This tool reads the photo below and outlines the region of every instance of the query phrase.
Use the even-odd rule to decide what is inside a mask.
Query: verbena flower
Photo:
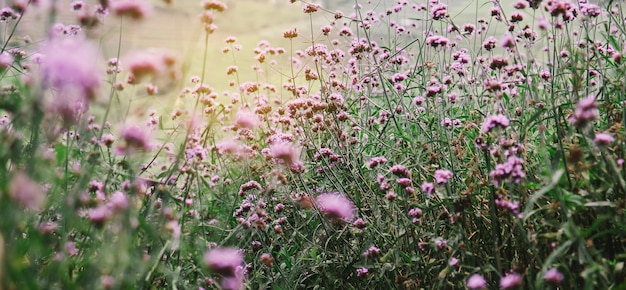
[[[560,284],[564,278],[563,274],[559,272],[556,268],[551,268],[547,270],[544,275],[544,279],[549,283],[556,285]]]
[[[142,20],[149,16],[152,12],[153,8],[147,1],[143,0],[114,0],[109,3],[109,8],[115,15],[120,16],[124,16],[134,20]]]
[[[587,97],[583,98],[578,101],[577,106],[573,114],[569,118],[570,123],[578,127],[583,127],[592,121],[599,117],[599,109],[598,111],[596,100],[594,95],[588,95]]]
[[[213,272],[222,275],[226,277],[234,277],[237,272],[237,268],[242,266],[243,262],[243,258],[241,250],[236,248],[219,247],[211,250],[207,252],[204,256],[204,262],[207,267]]]
[[[487,288],[487,283],[481,274],[473,274],[473,275],[469,277],[466,283],[467,288],[474,290],[485,289]]]
[[[351,200],[344,195],[339,193],[326,193],[319,195],[316,199],[316,204],[319,210],[328,218],[335,221],[351,222],[355,217],[355,207]]]
[[[605,133],[598,133],[595,135],[594,142],[597,146],[607,146],[611,144],[614,140],[614,139],[612,136],[612,135]]]
[[[20,172],[15,174],[11,180],[9,187],[9,196],[20,205],[28,209],[35,211],[41,210],[45,202],[46,194],[42,187],[24,173]]]
[[[435,171],[434,176],[435,180],[437,184],[445,184],[453,175],[452,171],[445,169],[439,169]]]
[[[514,289],[522,284],[522,279],[520,274],[512,272],[513,273],[509,273],[505,274],[505,276],[500,279],[500,288],[503,289]]]
[[[486,133],[490,132],[492,129],[498,126],[504,128],[505,128],[509,126],[509,120],[505,115],[499,114],[495,114],[497,115],[488,116],[484,121],[481,127],[481,130]]]

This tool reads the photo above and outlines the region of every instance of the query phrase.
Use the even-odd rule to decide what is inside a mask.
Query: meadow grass
[[[306,1],[272,4],[263,1],[156,3],[140,0],[66,2],[67,15],[40,1],[16,1],[0,11],[3,33],[0,138],[0,289],[529,289],[626,289],[624,131],[622,125],[626,119],[623,58],[626,35],[622,2],[520,1],[513,3],[475,1],[412,3],[405,1],[355,1],[335,11]],[[187,30],[193,39],[160,50],[149,41],[134,48],[136,35],[148,35],[153,22],[162,25],[169,8],[175,20],[196,23]],[[53,19],[44,34],[23,38],[29,20]],[[179,37],[171,26],[172,40]]]

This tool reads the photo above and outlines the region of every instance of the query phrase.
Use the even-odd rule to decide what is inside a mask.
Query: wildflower
[[[271,156],[279,160],[282,160],[284,164],[290,167],[297,165],[301,163],[300,158],[300,154],[299,150],[294,147],[294,146],[287,142],[277,142],[270,145]]]
[[[255,113],[245,109],[242,109],[237,112],[234,125],[239,128],[253,129],[254,128],[258,125],[258,119]]]
[[[129,200],[127,195],[120,191],[115,191],[111,196],[109,199],[109,207],[115,211],[120,211],[125,209],[128,208],[129,204]]]
[[[420,208],[411,208],[408,213],[407,215],[412,218],[412,222],[416,224],[417,223],[419,222],[423,212]]]
[[[380,253],[380,249],[375,246],[372,246],[366,250],[363,254],[365,257],[369,257],[378,256]]]
[[[125,57],[125,66],[129,72],[129,79],[128,83],[132,84],[136,84],[148,77],[159,77],[167,74],[170,77],[174,79],[178,78],[180,73],[176,66],[178,62],[175,56],[168,52],[164,51],[149,51],[147,52],[134,52]]]
[[[90,209],[87,213],[86,215],[89,220],[95,225],[98,227],[102,227],[104,224],[104,222],[108,220],[111,215],[111,210],[105,205],[99,205],[98,207]]]
[[[435,180],[437,184],[445,184],[453,175],[452,171],[445,169],[439,169],[435,171],[434,176]]]
[[[598,118],[599,114],[596,101],[594,95],[588,95],[587,97],[583,98],[578,101],[577,106],[574,113],[569,118],[570,123],[578,127],[583,127],[590,122]]]
[[[442,36],[429,36],[428,38],[427,36],[426,43],[429,45],[435,48],[440,47],[444,47],[449,45],[450,41],[446,38]]]
[[[443,4],[437,4],[439,5],[434,5],[431,10],[431,16],[433,19],[434,20],[439,20],[445,18],[447,15],[447,5]]]
[[[607,146],[611,144],[614,140],[614,139],[610,134],[604,133],[599,133],[595,135],[594,142],[597,146],[601,147],[602,146]]]
[[[489,36],[483,43],[482,45],[485,50],[490,51],[496,47],[496,43],[497,39],[495,37],[491,36]]]
[[[35,211],[41,210],[45,202],[45,193],[41,186],[28,177],[25,173],[20,172],[15,174],[11,180],[9,187],[9,194],[12,199],[22,206],[28,209]]]
[[[481,289],[487,289],[487,283],[481,274],[472,274],[474,275],[470,276],[466,283],[467,288],[474,290]]]
[[[454,266],[458,265],[459,261],[457,258],[453,257],[449,260],[449,264],[448,262],[449,266],[455,267]]]
[[[344,195],[339,193],[325,193],[318,196],[316,200],[316,204],[320,211],[328,218],[334,221],[338,221],[349,222],[354,220],[355,214],[355,209],[354,205],[351,200]]]
[[[355,271],[357,272],[357,277],[364,277],[368,275],[369,273],[369,272],[368,268],[361,267],[363,268],[359,268]]]
[[[380,156],[378,157],[373,157],[365,164],[367,168],[372,169],[376,167],[381,164],[383,164],[387,162],[387,160],[384,156]]]
[[[263,253],[260,257],[259,259],[262,264],[269,267],[270,266],[272,265],[273,261],[273,259],[269,253]]]
[[[491,130],[497,126],[499,126],[505,128],[509,126],[509,120],[506,116],[501,114],[497,114],[497,115],[488,116],[484,121],[481,127],[482,131],[486,133],[490,132]]]
[[[544,275],[544,279],[549,283],[556,285],[560,284],[564,278],[563,274],[559,272],[556,268],[550,268],[550,269],[546,271]]]
[[[211,271],[218,274],[222,275],[226,277],[232,277],[236,275],[237,269],[239,267],[243,264],[243,257],[240,249],[234,248],[218,247],[207,252],[204,256],[204,262]]]
[[[214,10],[218,12],[223,12],[227,9],[227,5],[224,3],[219,1],[211,0],[207,0],[202,3],[202,7],[206,10]]]
[[[435,188],[434,184],[429,182],[423,182],[421,186],[421,190],[426,193],[427,193],[429,197],[431,196]]]
[[[146,130],[134,125],[122,127],[120,134],[121,139],[125,141],[125,144],[118,147],[118,153],[125,154],[133,153],[137,151],[144,151],[149,152],[152,148],[151,141],[149,133]]]
[[[353,222],[353,226],[360,230],[362,230],[366,228],[367,226],[367,222],[362,219],[363,218],[359,218]]]
[[[298,33],[296,28],[292,28],[284,32],[283,35],[284,38],[289,39],[296,38],[298,35]]]
[[[52,39],[46,45],[43,53],[44,57],[41,67],[41,72],[43,81],[51,86],[64,95],[72,94],[78,100],[95,98],[102,81],[100,76],[104,71],[100,69],[98,60],[99,58],[98,48],[86,40],[76,37],[60,39]],[[63,102],[67,97],[55,99],[54,102]]]
[[[152,13],[152,6],[147,2],[143,0],[116,0],[110,2],[109,8],[115,15],[120,16],[125,16],[129,17],[134,20],[141,20],[145,18]]]
[[[502,181],[508,178],[512,178],[516,182],[520,182],[525,176],[523,169],[524,159],[512,155],[508,157],[506,162],[496,165],[494,169],[488,174],[492,177],[492,181],[496,186]]]
[[[411,177],[411,173],[410,172],[405,166],[400,164],[396,164],[389,169],[390,172],[397,176],[401,177],[405,177],[409,178]]]
[[[511,273],[504,274],[506,275],[500,279],[500,289],[514,289],[519,286],[521,286],[522,282],[521,275],[513,272]]]

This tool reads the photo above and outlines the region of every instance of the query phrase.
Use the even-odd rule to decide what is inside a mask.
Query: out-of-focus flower
[[[243,257],[240,249],[234,248],[216,248],[207,252],[204,257],[204,262],[211,271],[218,274],[222,275],[226,277],[235,277],[237,270],[237,268],[242,266],[243,262]]]
[[[469,277],[466,283],[467,288],[474,290],[479,290],[486,289],[487,287],[487,283],[481,274],[474,274],[473,275]]]
[[[481,130],[486,133],[491,131],[491,130],[497,126],[499,126],[503,128],[505,128],[509,126],[509,120],[505,115],[499,114],[495,114],[497,115],[488,116],[484,121],[481,127]]]
[[[327,217],[335,221],[351,222],[355,217],[355,209],[354,205],[351,200],[344,195],[339,193],[325,193],[320,195],[316,199],[316,204],[320,211]]]
[[[578,101],[577,106],[573,114],[569,118],[570,123],[578,127],[582,127],[599,117],[599,113],[594,95],[590,95],[584,98],[583,98]]]
[[[546,271],[544,275],[544,279],[549,283],[557,285],[561,283],[564,278],[563,274],[559,272],[556,268],[550,268],[550,269]]]
[[[152,12],[153,8],[147,1],[143,0],[114,0],[109,3],[109,8],[115,15],[124,17],[128,17],[134,20],[142,20],[149,16]]]
[[[598,133],[595,135],[594,142],[597,146],[607,146],[611,144],[614,140],[614,139],[610,134],[604,133]]]
[[[435,171],[434,176],[435,180],[437,184],[445,184],[453,175],[452,171],[445,169],[439,169]]]
[[[522,279],[520,274],[512,272],[513,273],[509,273],[505,274],[505,276],[500,279],[500,288],[503,289],[514,289],[522,284]]]
[[[137,126],[132,125],[121,128],[120,137],[123,141],[124,139],[124,144],[119,144],[118,148],[116,148],[119,154],[130,154],[134,153],[138,151],[144,151],[148,152],[152,149],[151,138],[150,134],[145,128],[143,129]]]
[[[42,187],[31,179],[24,173],[20,172],[15,174],[11,180],[9,188],[9,194],[12,199],[22,206],[33,211],[37,211],[41,210],[45,202],[46,193]]]
[[[259,121],[257,116],[254,112],[244,109],[242,109],[237,112],[234,125],[239,128],[253,129],[258,125]]]

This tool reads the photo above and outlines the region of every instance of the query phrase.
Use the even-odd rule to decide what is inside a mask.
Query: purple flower
[[[82,98],[93,99],[102,82],[101,77],[104,71],[99,65],[99,55],[97,47],[91,43],[79,37],[70,37],[66,38],[54,39],[47,43],[43,51],[44,59],[41,68],[43,80],[51,86],[65,94],[78,94]],[[58,101],[65,98],[59,96]]]
[[[559,272],[556,268],[552,268],[548,270],[547,270],[544,275],[544,279],[549,283],[557,285],[561,283],[564,278],[563,274]]]
[[[125,145],[120,144],[118,148],[116,148],[118,153],[123,154],[130,154],[134,153],[138,151],[150,151],[152,148],[151,141],[151,137],[149,133],[145,129],[138,126],[131,125],[123,127],[120,132],[120,137],[125,141]]]
[[[318,196],[316,200],[316,204],[319,209],[326,217],[335,221],[339,221],[350,222],[355,219],[355,209],[354,205],[351,200],[344,195],[339,193],[325,193]]]
[[[423,182],[421,186],[421,190],[426,193],[427,193],[429,197],[431,196],[435,188],[434,184],[429,182]]]
[[[473,275],[469,277],[466,283],[467,288],[474,290],[477,289],[486,289],[487,287],[487,283],[481,274],[474,274]]]
[[[594,95],[588,95],[588,96],[579,100],[577,104],[575,111],[569,118],[570,123],[578,127],[582,127],[599,117],[599,112],[597,106],[596,100]]]
[[[598,146],[607,146],[611,144],[614,140],[614,139],[610,134],[604,133],[597,133],[594,139],[594,143]]]
[[[20,172],[15,174],[11,180],[9,187],[9,193],[11,198],[23,207],[34,211],[38,211],[42,209],[45,203],[46,195],[41,186],[28,177],[25,173]]]
[[[501,127],[505,128],[509,126],[509,120],[506,116],[501,114],[497,114],[497,115],[488,116],[484,121],[482,125],[481,130],[486,133],[491,131],[491,130],[497,126],[501,126]]]
[[[500,279],[500,288],[503,289],[513,289],[519,286],[521,286],[522,282],[521,275],[513,272],[511,273],[504,274],[506,275]]]
[[[497,164],[493,170],[489,174],[492,178],[492,184],[499,185],[501,181],[510,178],[516,182],[520,182],[525,176],[523,169],[524,159],[514,156],[509,156],[506,162],[501,164]]]
[[[434,176],[435,180],[437,184],[445,184],[453,175],[452,171],[445,169],[439,169],[435,171]]]
[[[237,273],[237,268],[243,264],[243,257],[240,249],[234,248],[216,248],[207,252],[204,256],[204,261],[208,268],[215,273],[220,274],[226,277],[235,277]]]
[[[375,246],[371,246],[370,248],[366,250],[363,254],[365,257],[376,256],[380,254],[380,249]]]
[[[364,268],[359,268],[356,270],[357,274],[357,277],[364,277],[368,275],[369,273],[369,272],[368,268],[366,268],[362,267]]]

